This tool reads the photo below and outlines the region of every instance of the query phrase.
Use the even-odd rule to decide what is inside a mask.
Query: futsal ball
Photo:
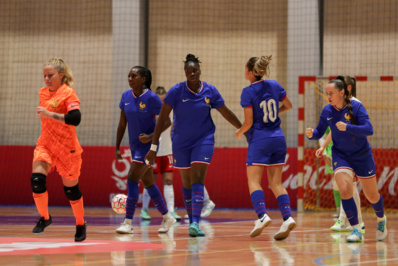
[[[117,213],[119,214],[123,214],[126,213],[127,196],[123,194],[118,194],[114,196],[111,202],[112,209]]]

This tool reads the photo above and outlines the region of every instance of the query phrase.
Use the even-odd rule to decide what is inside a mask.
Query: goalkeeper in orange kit
[[[59,58],[51,58],[43,65],[43,77],[46,87],[41,88],[39,92],[40,102],[39,107],[36,108],[37,116],[41,118],[41,135],[37,141],[34,153],[31,182],[33,196],[36,206],[41,217],[33,229],[33,233],[40,233],[53,222],[48,210],[48,193],[46,187],[46,176],[56,167],[63,181],[65,195],[69,199],[76,221],[76,227],[75,242],[86,240],[86,223],[84,219],[84,211],[82,194],[78,185],[82,161],[81,157],[82,149],[77,138],[75,126],[79,125],[81,119],[80,106],[80,102],[73,88],[73,79],[72,72],[63,60]]]

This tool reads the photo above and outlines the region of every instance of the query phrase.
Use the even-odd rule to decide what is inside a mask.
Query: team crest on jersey
[[[210,99],[206,97],[205,98],[206,106],[210,106]]]
[[[346,120],[347,123],[350,122],[350,116],[347,112],[344,116]]]
[[[337,164],[337,162],[334,162],[334,166],[338,165]]]
[[[146,107],[146,104],[145,104],[141,102],[139,104],[140,109],[138,110],[141,112],[143,112]]]
[[[54,100],[50,103],[52,104],[52,108],[56,108],[58,104],[58,101],[56,100]]]
[[[174,159],[174,163],[176,163],[177,162],[175,158]]]

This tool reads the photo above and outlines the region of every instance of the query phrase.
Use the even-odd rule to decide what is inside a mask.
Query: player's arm
[[[76,109],[69,111],[68,114],[61,114],[49,111],[45,108],[40,106],[36,108],[37,115],[38,117],[42,117],[49,118],[68,125],[78,126],[80,123],[81,119],[81,115],[80,110]]]
[[[292,110],[292,104],[289,98],[286,96],[283,100],[281,106],[279,108],[279,114],[281,114],[290,110],[291,108]]]
[[[150,134],[141,133],[139,136],[139,140],[143,143],[147,143],[150,142],[153,138],[154,132]],[[164,127],[163,125],[162,132],[163,132],[168,129],[171,125],[171,121],[169,117],[168,118],[164,123]],[[158,122],[158,116],[156,120],[156,125]]]
[[[244,134],[252,127],[253,123],[253,111],[252,107],[248,107],[244,108],[244,120],[243,124],[235,133],[236,137],[241,140],[241,136]]]
[[[224,118],[236,128],[240,128],[242,125],[241,123],[234,113],[225,105],[224,105],[221,107],[216,109]]]
[[[118,159],[122,159],[122,157],[120,151],[120,145],[124,135],[126,127],[127,127],[127,120],[126,116],[125,111],[121,110],[120,118],[119,123],[117,130],[116,142],[115,153],[115,158]]]

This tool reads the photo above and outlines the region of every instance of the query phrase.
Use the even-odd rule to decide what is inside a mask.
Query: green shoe
[[[200,228],[198,224],[199,223],[194,222],[189,225],[189,236],[194,237],[198,237],[205,236],[205,234]]]
[[[142,208],[141,213],[140,215],[143,220],[151,220],[151,218],[148,213],[148,210],[143,209]]]
[[[175,212],[171,212],[170,214],[178,221],[182,220],[181,219],[181,217]]]

